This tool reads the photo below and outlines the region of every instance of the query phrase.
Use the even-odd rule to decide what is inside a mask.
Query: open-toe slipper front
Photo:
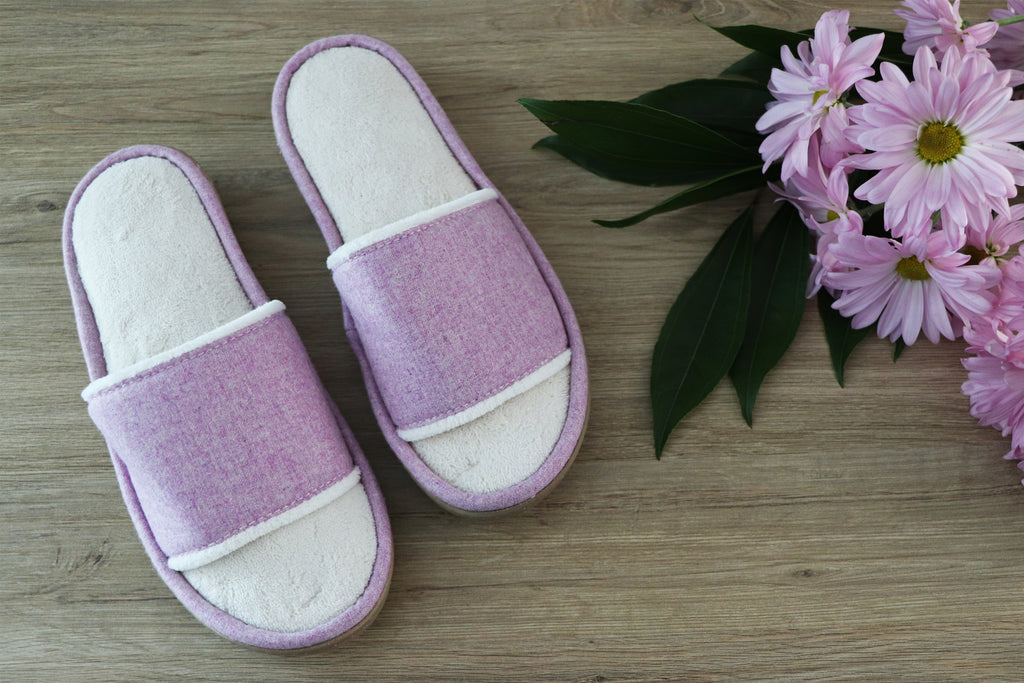
[[[470,514],[504,511],[523,505],[553,487],[571,463],[582,440],[588,408],[587,367],[578,323],[555,273],[521,220],[477,165],[420,77],[392,47],[367,36],[350,35],[323,39],[304,48],[283,67],[274,92],[273,115],[279,146],[332,251],[327,262],[341,295],[347,335],[359,359],[377,419],[393,449],[421,487],[447,509]]]
[[[134,525],[157,571],[181,602],[203,623],[229,639],[270,650],[304,648],[351,634],[368,624],[383,602],[393,564],[390,527],[379,487],[351,433],[325,391],[281,302],[268,299],[242,255],[212,186],[193,161],[174,149],[138,145],[110,155],[88,173],[71,196],[64,223],[65,265],[91,382],[83,393],[90,414],[108,443],[118,481]]]

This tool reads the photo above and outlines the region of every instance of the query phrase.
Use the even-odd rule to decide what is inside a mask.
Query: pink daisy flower
[[[999,27],[997,32],[987,45],[991,60],[997,68],[1004,69],[1024,70],[1024,23],[1017,23]],[[1024,14],[1024,0],[1008,0],[1006,9],[995,9],[990,12],[990,18],[994,21]]]
[[[828,274],[842,269],[843,265],[834,255],[831,248],[841,234],[852,232],[860,235],[863,227],[863,220],[859,213],[848,206],[849,188],[846,169],[839,167],[833,168],[826,179],[823,168],[818,163],[816,172],[809,177],[796,176],[788,183],[793,193],[789,198],[801,213],[801,217],[815,237],[815,253],[811,255],[811,265],[806,292],[808,298],[816,295]]]
[[[815,137],[811,142],[809,149],[811,160],[806,174],[793,176],[785,181],[785,189],[772,186],[776,193],[788,200],[798,209],[805,223],[813,232],[844,232],[852,230],[858,232],[862,229],[863,221],[859,213],[849,207],[849,189],[848,176],[850,169],[844,166],[836,166],[827,171],[820,160],[818,152],[818,141]]]
[[[940,57],[952,49],[965,53],[979,50],[981,45],[988,43],[997,32],[998,26],[995,22],[983,22],[967,28],[959,10],[961,0],[904,0],[901,4],[908,9],[902,10],[895,10],[895,14],[906,20],[903,50],[907,55],[914,55],[921,46],[937,50]]]
[[[785,182],[785,189],[772,186],[776,193],[789,201],[797,208],[803,221],[815,237],[816,253],[811,255],[811,269],[805,294],[809,299],[820,290],[824,275],[842,266],[831,253],[830,248],[839,234],[847,232],[861,233],[863,226],[863,220],[860,214],[849,206],[848,167],[836,166],[826,173],[817,152],[817,139],[812,139],[810,149],[811,163],[806,176],[795,175]]]
[[[894,341],[901,337],[906,344],[913,344],[921,332],[935,344],[943,337],[953,340],[956,336],[950,311],[962,320],[970,320],[991,310],[993,297],[987,290],[998,274],[997,267],[985,264],[968,265],[969,257],[954,250],[940,231],[926,237],[901,242],[891,239],[847,233],[840,235],[830,251],[850,271],[829,273],[824,279],[825,285],[840,292],[832,307],[851,319],[852,328],[864,328],[878,321],[878,335]]]
[[[1024,256],[1018,255],[1003,261],[998,261],[1002,275],[1000,285],[996,290],[997,300],[993,309],[987,316],[989,325],[999,325],[1011,330],[1024,330]]]
[[[850,137],[849,132],[851,125],[847,108],[841,102],[831,107],[821,123],[819,151],[818,156],[823,166],[828,170],[842,163],[849,155],[863,152],[864,148],[859,145]]]
[[[833,10],[823,14],[816,25],[813,38],[798,45],[796,58],[787,46],[780,51],[785,70],[773,69],[769,89],[775,99],[757,123],[757,131],[767,135],[759,150],[765,161],[765,169],[782,157],[782,178],[787,179],[796,174],[805,174],[808,168],[810,140],[823,128],[829,131],[825,144],[840,143],[850,145],[843,133],[848,125],[841,98],[857,82],[872,75],[874,71],[871,65],[879,54],[884,37],[880,34],[849,41],[848,10]],[[843,154],[823,150],[831,159]]]
[[[880,82],[861,81],[856,87],[867,103],[850,109],[853,124],[850,134],[872,154],[853,155],[847,162],[853,167],[880,171],[854,191],[855,196],[875,204],[885,203],[885,222],[894,236],[926,236],[931,229],[933,213],[941,211],[942,222],[951,244],[962,245],[967,224],[987,224],[991,212],[1009,214],[1008,199],[1017,195],[1016,184],[1024,182],[1024,152],[1011,143],[1024,140],[1024,102],[1011,101],[1012,89],[1008,86],[1009,72],[996,70],[988,59],[975,53],[964,56],[949,52],[940,69],[932,53],[924,47],[917,50],[914,61],[914,82],[910,82],[898,68],[883,61]]]
[[[833,247],[838,241],[841,233],[831,232],[824,232],[817,235],[815,245],[815,253],[810,255],[811,265],[807,285],[805,291],[805,298],[813,298],[820,290],[824,286],[828,289],[826,282],[832,274],[846,270],[845,266],[839,261],[834,252]]]
[[[1003,436],[1012,435],[1010,451],[1004,456],[1008,459],[1024,460],[1024,334],[1008,332],[999,328],[981,325],[977,328],[965,327],[964,336],[970,345],[967,351],[975,356],[963,359],[962,364],[968,372],[968,379],[962,384],[962,392],[970,398],[972,416],[978,419],[980,424],[1001,430]]]
[[[1011,206],[1008,215],[995,215],[979,229],[974,226],[969,226],[966,236],[966,245],[960,250],[969,255],[973,263],[978,263],[985,259],[992,259],[995,265],[1002,266],[1018,254],[1019,248],[1024,241],[1024,205],[1016,204]]]

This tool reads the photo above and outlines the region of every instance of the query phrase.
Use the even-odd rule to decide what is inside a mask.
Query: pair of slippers
[[[136,145],[105,158],[84,177],[71,197],[64,220],[65,265],[91,382],[83,393],[90,414],[108,443],[120,488],[139,536],[159,574],[183,604],[204,624],[232,640],[264,649],[298,649],[351,635],[369,623],[382,605],[392,569],[392,538],[382,493],[361,450],[323,387],[281,302],[267,298],[240,250],[212,184],[189,157],[166,147]],[[582,439],[588,407],[587,371],[580,332],[564,291],[535,241],[471,156],[420,77],[392,47],[366,36],[337,36],[308,45],[285,64],[274,90],[273,118],[280,149],[327,242],[330,270],[341,295],[345,330],[359,361],[375,415],[392,449],[421,488],[444,508],[462,514],[491,514],[521,507],[553,487],[571,463]]]

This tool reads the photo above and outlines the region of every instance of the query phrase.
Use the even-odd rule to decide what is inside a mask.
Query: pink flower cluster
[[[959,0],[905,0],[896,13],[906,21],[903,50],[914,58],[910,69],[883,60],[876,65],[884,41],[881,33],[850,40],[849,11],[827,11],[816,24],[813,37],[792,50],[782,48],[783,69],[773,69],[769,89],[774,98],[756,126],[765,137],[760,149],[766,168],[781,161],[781,186],[774,189],[796,206],[816,241],[808,297],[824,288],[834,299],[833,307],[859,328],[875,325],[879,336],[912,344],[923,334],[930,342],[964,337],[971,356],[963,361],[969,376],[962,389],[971,399],[972,415],[1012,436],[1011,458],[1024,459],[1024,206],[1011,204],[1024,177],[1024,100],[1014,99],[1014,87],[1024,82],[1024,23],[1001,26],[996,21],[1024,14],[1024,0],[1009,0],[1008,9],[992,11],[992,20],[968,26],[959,13]]]

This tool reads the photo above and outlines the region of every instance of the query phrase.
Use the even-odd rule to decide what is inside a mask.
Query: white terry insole
[[[250,311],[253,307],[239,284],[204,207],[183,172],[166,159],[141,156],[109,167],[88,186],[75,210],[72,237],[80,275],[94,313],[109,374],[195,338]],[[296,632],[318,626],[349,608],[366,589],[376,557],[376,533],[370,505],[361,483],[337,499],[305,517],[276,530],[207,565],[182,572],[191,585],[210,602],[249,625],[281,632]]]
[[[392,63],[374,51],[356,47],[325,49],[307,60],[292,76],[287,93],[286,114],[291,136],[325,203],[346,242],[404,218],[471,193],[478,189],[454,157],[409,84]],[[569,367],[471,423],[410,444],[434,472],[461,490],[477,493],[494,492],[518,483],[537,470],[551,452],[565,423],[569,401]]]

